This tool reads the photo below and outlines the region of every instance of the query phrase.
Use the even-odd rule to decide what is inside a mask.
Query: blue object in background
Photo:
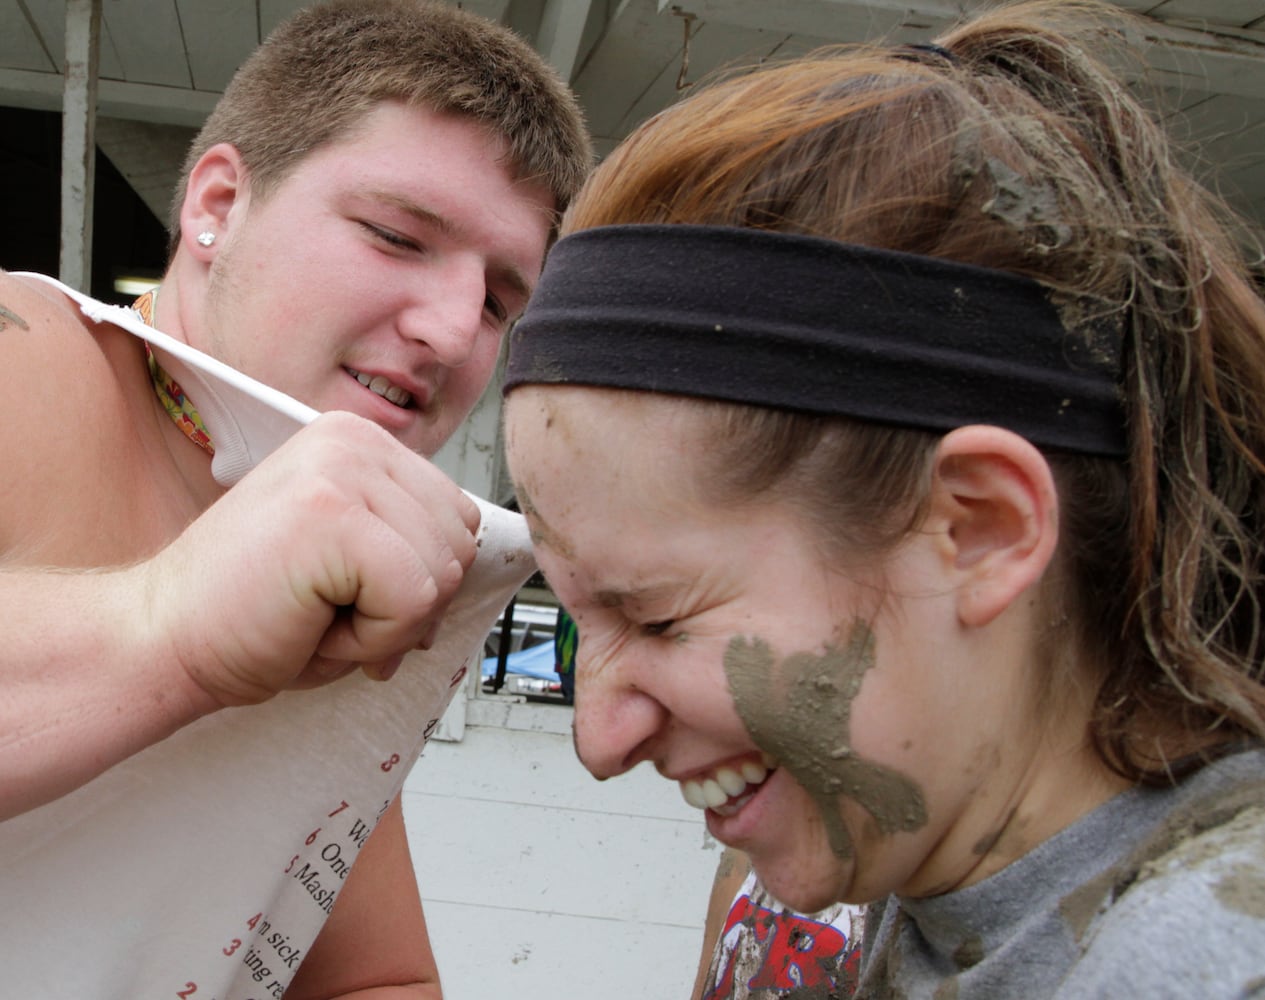
[[[554,669],[555,657],[553,643],[547,641],[508,655],[506,662],[506,674],[519,674],[557,682],[561,680]],[[495,677],[498,662],[496,655],[483,659],[481,669],[483,678]]]

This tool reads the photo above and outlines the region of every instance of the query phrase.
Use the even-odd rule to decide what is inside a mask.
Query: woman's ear
[[[249,197],[248,175],[238,150],[232,144],[220,143],[209,148],[199,159],[190,172],[180,215],[181,234],[180,244],[199,260],[210,261],[226,237],[233,217],[246,209]]]
[[[935,458],[932,490],[931,518],[942,532],[945,555],[956,583],[958,618],[965,626],[983,626],[997,617],[1042,576],[1054,555],[1058,539],[1058,500],[1052,472],[1042,454],[1023,437],[994,426],[968,426],[954,430],[941,440]]]

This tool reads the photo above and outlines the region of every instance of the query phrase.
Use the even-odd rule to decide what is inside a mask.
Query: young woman
[[[1213,202],[1177,167],[1158,127],[1094,55],[1107,7],[1062,1],[999,8],[925,46],[838,51],[732,78],[702,91],[645,125],[599,168],[572,209],[510,350],[506,413],[509,460],[544,572],[579,626],[576,737],[580,758],[601,779],[648,760],[706,814],[713,835],[747,853],[762,882],[782,903],[808,911],[835,901],[870,902],[858,996],[1248,996],[1265,985],[1265,710],[1261,625],[1265,426],[1265,313]]]

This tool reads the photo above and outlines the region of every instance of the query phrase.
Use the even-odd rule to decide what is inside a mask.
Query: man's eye
[[[501,302],[494,296],[489,294],[485,300],[485,307],[489,313],[493,316],[498,324],[504,324],[508,319],[508,312]]]
[[[660,622],[646,623],[641,626],[642,633],[651,636],[660,636],[666,633],[676,623],[673,619]]]
[[[418,249],[418,245],[414,241],[395,232],[367,222],[362,222],[361,225],[377,239],[395,248],[413,250]]]

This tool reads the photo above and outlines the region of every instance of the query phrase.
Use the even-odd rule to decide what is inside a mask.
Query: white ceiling
[[[584,106],[600,152],[606,151],[642,119],[679,98],[678,82],[693,82],[718,66],[798,52],[824,43],[886,37],[898,42],[925,41],[964,12],[989,4],[983,0],[552,0],[450,0],[511,26],[535,45],[570,80]],[[306,0],[103,0],[99,100],[98,143],[161,216],[188,131],[201,122],[236,67],[267,32]],[[1159,88],[1176,134],[1197,143],[1201,174],[1215,180],[1228,198],[1265,230],[1265,0],[1123,0],[1118,4],[1145,15],[1144,27],[1131,42],[1150,70],[1148,85]],[[0,0],[0,104],[52,110],[61,106],[66,0]]]

